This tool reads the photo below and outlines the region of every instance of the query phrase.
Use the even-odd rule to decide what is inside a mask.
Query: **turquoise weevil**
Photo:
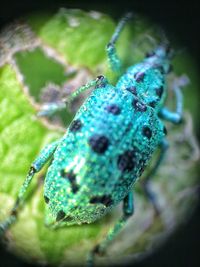
[[[159,209],[148,182],[161,163],[168,146],[166,135],[166,129],[161,119],[164,119],[173,123],[179,123],[182,119],[183,102],[181,89],[187,82],[187,77],[176,78],[172,86],[176,97],[176,110],[172,112],[164,106],[167,93],[166,77],[171,67],[170,63],[172,55],[172,51],[166,42],[160,45],[145,57],[143,61],[128,68],[124,74],[120,76],[116,86],[111,85],[104,76],[100,76],[77,89],[66,101],[71,102],[75,97],[91,87],[96,87],[80,108],[74,118],[63,137],[59,140],[46,146],[32,164],[25,180],[20,190],[16,201],[8,218],[0,224],[1,235],[16,221],[19,208],[24,202],[25,193],[35,173],[39,172],[44,165],[52,158],[51,162],[46,175],[44,187],[44,198],[46,205],[45,225],[53,228],[61,226],[88,223],[93,223],[112,210],[119,202],[123,201],[123,214],[101,243],[95,246],[88,256],[88,265],[93,265],[95,254],[102,254],[106,249],[107,245],[118,233],[124,226],[127,220],[134,212],[132,186],[141,175],[156,149],[161,149],[157,162],[143,182],[144,191],[154,207],[155,211],[159,214]],[[121,62],[116,52],[115,45],[125,25],[132,15],[128,13],[120,21],[109,43],[106,48],[108,57],[112,70],[118,72],[121,68]],[[58,104],[46,105],[39,115],[49,115],[61,108]]]

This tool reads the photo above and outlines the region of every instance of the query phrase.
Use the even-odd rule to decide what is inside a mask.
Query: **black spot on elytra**
[[[133,150],[126,150],[123,154],[119,155],[117,163],[118,168],[123,172],[128,171],[132,171],[135,166],[135,151]]]
[[[109,141],[107,137],[103,135],[100,135],[97,134],[93,135],[93,136],[89,138],[88,142],[93,151],[99,154],[103,154],[107,149],[109,145]]]
[[[137,83],[138,82],[142,82],[144,79],[145,73],[143,72],[139,72],[135,74],[134,77]]]
[[[48,197],[44,195],[45,204],[46,202],[48,205],[49,201],[49,198]]]
[[[70,126],[69,130],[72,132],[76,132],[81,129],[83,124],[82,123],[80,119],[76,119],[78,120],[73,120]]]
[[[136,111],[138,111],[145,112],[147,109],[146,105],[138,100],[139,99],[133,99],[133,100],[132,104]]]
[[[150,139],[152,135],[152,131],[151,130],[148,126],[144,126],[142,129],[142,134],[149,139]]]
[[[106,206],[107,207],[113,204],[113,201],[110,195],[105,195],[101,196],[95,196],[90,199],[90,203],[93,204],[101,203],[102,204]]]
[[[147,104],[153,108],[155,108],[157,102],[156,101],[152,101]]]
[[[75,193],[79,190],[79,187],[76,181],[76,175],[72,172],[74,171],[66,172],[64,171],[66,170],[61,170],[61,174],[62,178],[64,178],[68,180],[70,182],[71,186],[72,192]]]
[[[163,91],[164,90],[163,86],[159,86],[161,87],[155,89],[156,93],[156,94],[160,99],[162,97]]]
[[[135,86],[132,86],[125,89],[135,95],[137,95],[137,90]]]
[[[57,213],[56,220],[57,221],[58,221],[62,220],[65,216],[66,215],[64,211],[62,210],[61,210]]]
[[[72,183],[72,191],[74,194],[79,190],[79,186],[75,183]]]
[[[114,114],[112,115],[116,115],[120,114],[121,110],[120,109],[116,104],[112,104],[107,106],[106,105],[106,110],[110,113]]]

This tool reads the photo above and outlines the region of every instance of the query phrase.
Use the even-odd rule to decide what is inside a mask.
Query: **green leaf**
[[[24,81],[27,86],[28,86],[30,91],[32,95],[34,95],[37,101],[39,100],[38,98],[41,88],[45,87],[46,84],[51,82],[55,84],[60,85],[66,81],[66,77],[64,67],[57,62],[51,58],[48,58],[43,52],[40,48],[37,48],[32,51],[22,51],[15,54],[15,59],[21,73],[23,73],[24,77],[25,77]],[[30,63],[31,61],[31,65],[30,67]]]

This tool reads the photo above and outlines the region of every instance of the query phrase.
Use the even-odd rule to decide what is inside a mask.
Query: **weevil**
[[[172,51],[167,42],[163,42],[145,57],[143,61],[128,68],[119,78],[115,86],[109,83],[105,76],[100,76],[77,89],[67,100],[69,102],[89,88],[94,87],[93,91],[80,108],[62,138],[46,146],[32,164],[25,180],[19,192],[15,203],[8,218],[0,224],[1,235],[16,221],[19,208],[25,201],[25,193],[34,175],[51,159],[47,172],[44,184],[44,199],[46,206],[45,225],[54,228],[62,226],[89,224],[95,222],[113,209],[118,203],[123,202],[123,215],[108,233],[104,240],[95,246],[88,256],[88,265],[93,265],[95,254],[102,254],[106,249],[107,245],[118,234],[134,211],[132,189],[135,182],[142,174],[153,154],[159,148],[160,152],[157,162],[143,182],[144,190],[148,198],[154,206],[156,213],[160,212],[148,182],[160,165],[168,146],[165,127],[162,120],[166,120],[176,124],[182,121],[183,107],[183,99],[181,89],[187,82],[185,77],[176,78],[172,86],[176,101],[176,109],[173,113],[164,105],[167,93],[166,77],[170,70],[171,66]],[[132,17],[129,12],[119,22],[106,48],[109,62],[113,71],[119,73],[121,66],[121,62],[117,54],[115,45],[127,21]],[[49,115],[61,108],[56,103],[44,107],[39,115]]]

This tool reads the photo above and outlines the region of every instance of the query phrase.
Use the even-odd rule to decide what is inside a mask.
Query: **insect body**
[[[18,209],[23,200],[27,188],[34,174],[40,170],[49,159],[53,158],[46,175],[44,189],[44,199],[47,204],[45,224],[54,227],[77,224],[91,223],[102,217],[121,201],[123,201],[123,216],[110,231],[104,241],[93,249],[89,255],[88,264],[92,264],[94,255],[103,251],[109,241],[113,239],[126,221],[133,213],[132,187],[136,179],[140,177],[155,150],[160,147],[161,151],[158,161],[144,184],[146,194],[158,213],[158,209],[148,184],[148,180],[156,170],[162,159],[168,143],[165,138],[166,130],[160,118],[166,119],[175,123],[180,122],[182,115],[182,98],[180,87],[185,84],[185,79],[181,78],[176,80],[173,85],[177,103],[176,111],[172,112],[163,107],[167,89],[165,79],[170,67],[171,52],[165,43],[158,47],[139,64],[129,67],[125,73],[119,79],[116,86],[111,85],[104,76],[100,76],[96,79],[81,87],[71,96],[71,100],[89,87],[96,86],[92,93],[81,107],[61,140],[57,141],[43,149],[38,157],[33,163],[26,179],[20,191],[16,202],[7,220],[0,224],[1,231],[4,232],[16,219]],[[115,43],[129,16],[129,13],[120,22],[107,47],[108,56],[113,70],[120,70],[120,63],[115,50]],[[43,110],[43,114],[51,113],[56,108],[49,105]]]
[[[140,176],[147,162],[158,145],[164,136],[164,128],[153,108],[143,102],[134,95],[130,91],[104,84],[97,88],[80,109],[70,126],[65,135],[60,142],[54,154],[54,159],[48,171],[45,183],[45,198],[54,217],[58,222],[61,212],[64,217],[67,224],[90,223],[101,217],[115,205],[125,198],[136,178]]]

